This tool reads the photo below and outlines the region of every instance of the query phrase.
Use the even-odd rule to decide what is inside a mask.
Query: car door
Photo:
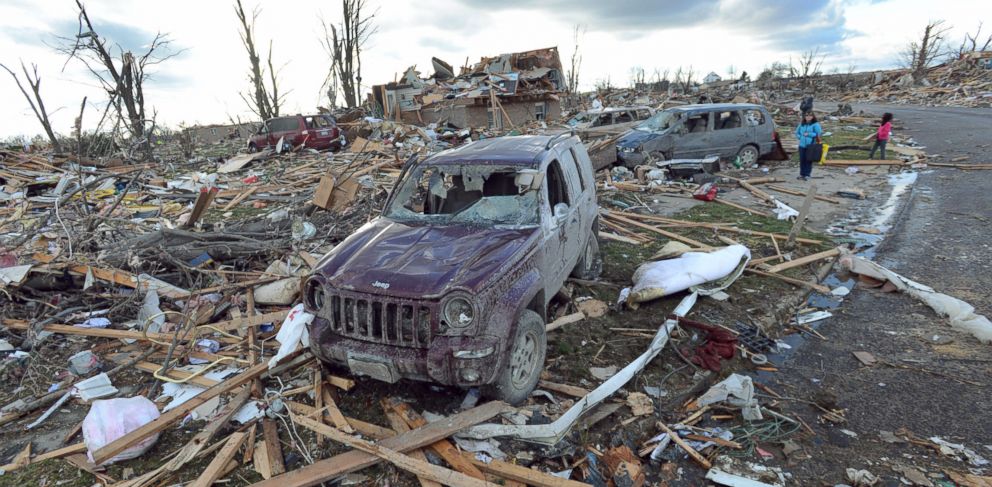
[[[712,114],[708,111],[689,112],[683,120],[679,135],[676,139],[673,151],[673,159],[699,159],[713,153],[713,141]]]
[[[546,296],[556,292],[571,270],[569,266],[570,256],[569,249],[574,248],[578,235],[572,229],[577,228],[578,223],[576,209],[570,198],[568,182],[558,159],[553,159],[547,164],[542,192],[544,202],[542,206],[542,225],[544,260],[545,265],[543,274]]]
[[[569,223],[569,234],[570,240],[566,246],[566,250],[569,254],[567,272],[571,272],[577,260],[589,237],[589,231],[592,225],[592,215],[587,210],[592,201],[592,191],[585,191],[589,184],[594,184],[594,182],[587,181],[574,151],[574,143],[561,143],[556,148],[559,162],[567,180],[572,210]]]
[[[713,141],[715,150],[721,157],[730,158],[736,155],[739,149],[748,143],[748,129],[744,126],[741,111],[734,109],[714,113],[713,121],[714,127]]]

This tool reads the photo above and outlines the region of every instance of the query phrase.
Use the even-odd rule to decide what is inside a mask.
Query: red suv
[[[339,150],[344,144],[344,137],[333,118],[327,115],[296,115],[273,118],[265,121],[259,129],[257,133],[250,137],[248,143],[248,152],[255,152],[265,147],[275,147],[282,138],[284,146],[291,147],[301,146],[318,150],[324,150],[328,149]]]

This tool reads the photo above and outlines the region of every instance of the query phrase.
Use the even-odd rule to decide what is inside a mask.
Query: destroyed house
[[[565,90],[565,81],[557,47],[548,48],[483,58],[472,66],[462,66],[457,77],[450,65],[436,58],[431,61],[436,72],[429,78],[421,78],[413,66],[396,82],[374,86],[369,100],[382,109],[384,119],[416,124],[445,123],[461,128],[480,127],[507,129],[533,121],[554,121],[560,117],[561,109],[558,93]]]

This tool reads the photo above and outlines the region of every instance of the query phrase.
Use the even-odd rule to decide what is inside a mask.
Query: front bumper
[[[401,379],[435,382],[439,384],[466,387],[490,384],[495,378],[499,365],[502,348],[499,337],[487,336],[468,337],[460,336],[435,336],[427,348],[407,347],[359,340],[334,333],[327,319],[316,317],[310,325],[310,341],[313,352],[321,360],[347,367],[353,374],[367,376],[385,382],[394,383]],[[456,358],[454,352],[478,352],[479,358]]]

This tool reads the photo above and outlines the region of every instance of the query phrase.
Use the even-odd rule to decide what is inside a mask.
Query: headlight
[[[636,147],[620,147],[620,151],[624,153],[631,153],[636,152]]]
[[[469,326],[474,321],[474,311],[472,305],[468,299],[459,296],[449,299],[444,306],[443,313],[445,320],[449,326],[456,328],[461,328]]]
[[[325,290],[321,283],[315,279],[311,279],[306,282],[304,294],[306,306],[314,310],[320,310],[323,308],[325,297]]]

